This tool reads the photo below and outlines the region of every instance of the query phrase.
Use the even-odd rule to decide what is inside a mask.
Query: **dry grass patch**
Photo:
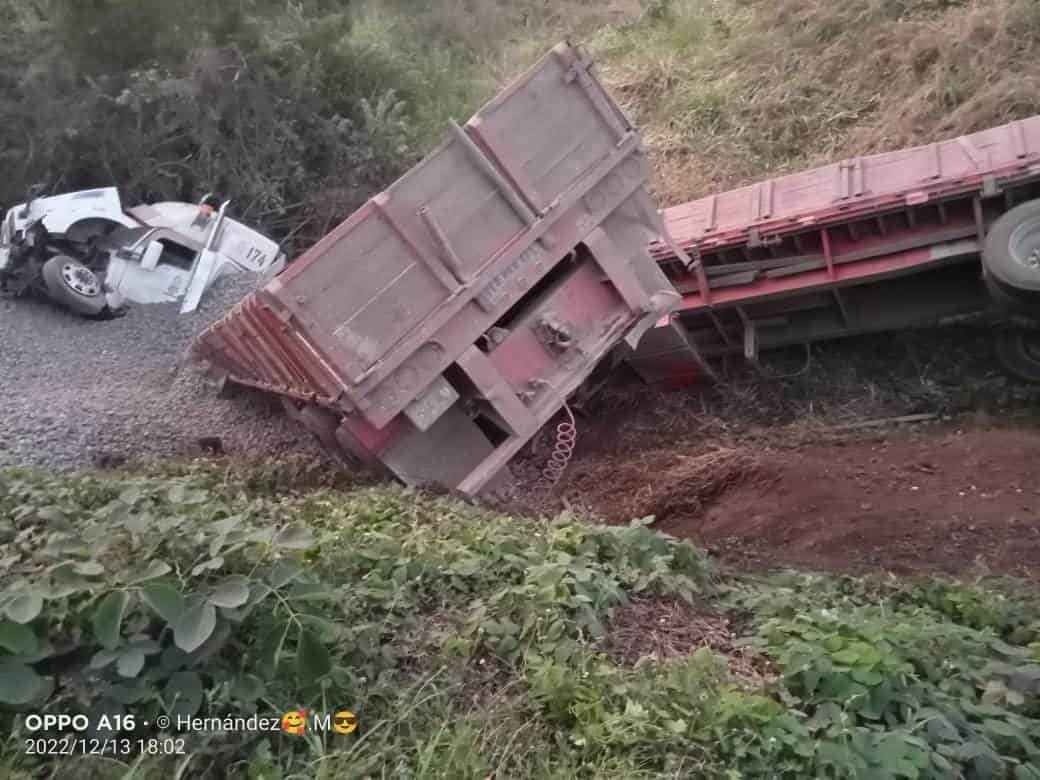
[[[572,503],[605,508],[607,519],[617,522],[653,515],[658,522],[673,517],[686,518],[698,516],[727,491],[739,485],[768,479],[757,454],[744,448],[715,447],[704,451],[687,454],[671,449],[652,450],[641,454],[625,453],[611,457],[594,459],[573,465],[570,475],[561,489]]]
[[[1031,0],[736,0],[658,0],[634,23],[603,30],[591,42],[607,81],[645,135],[659,175],[658,189],[663,202],[675,202],[842,157],[892,149],[968,132],[1040,112],[1040,5]]]
[[[757,687],[776,678],[766,659],[737,644],[737,638],[727,617],[704,606],[694,605],[675,599],[650,596],[633,598],[629,603],[617,610],[609,625],[604,647],[608,656],[618,665],[633,666],[643,659],[666,660],[686,657],[702,648],[707,648],[724,658],[731,673],[740,680]]]

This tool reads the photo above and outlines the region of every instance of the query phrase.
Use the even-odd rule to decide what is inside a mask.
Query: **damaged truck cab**
[[[195,310],[204,291],[225,273],[246,273],[264,277],[278,272],[286,261],[276,242],[226,216],[227,202],[217,210],[203,203],[164,202],[124,209],[117,188],[101,188],[36,199],[9,208],[0,228],[0,289],[14,295],[36,290],[79,315],[92,316],[119,309],[127,302],[142,304],[180,302],[182,313]]]

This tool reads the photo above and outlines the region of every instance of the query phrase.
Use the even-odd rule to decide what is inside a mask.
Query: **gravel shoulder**
[[[219,437],[227,454],[247,457],[295,454],[322,456],[311,435],[285,416],[277,400],[258,393],[236,393],[234,398],[222,398],[184,359],[192,338],[251,290],[254,280],[227,276],[206,294],[198,311],[180,316],[175,305],[133,306],[124,317],[102,321],[81,319],[39,299],[0,300],[0,466],[27,465],[80,468],[116,459],[134,460],[199,454],[201,437]]]

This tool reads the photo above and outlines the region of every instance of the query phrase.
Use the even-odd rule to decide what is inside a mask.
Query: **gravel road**
[[[296,453],[319,456],[320,452],[312,437],[284,416],[277,401],[256,393],[224,400],[189,367],[177,369],[193,337],[248,292],[253,281],[228,276],[209,291],[197,312],[180,316],[175,305],[133,306],[123,318],[98,322],[79,318],[42,301],[0,299],[0,464],[69,467],[97,464],[115,457],[132,460],[200,453],[199,437],[220,437],[227,454],[251,456]]]

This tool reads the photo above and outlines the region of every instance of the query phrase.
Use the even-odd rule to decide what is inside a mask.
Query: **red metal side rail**
[[[663,210],[667,238],[652,244],[651,251],[683,298],[676,312],[648,331],[630,362],[648,381],[681,380],[713,373],[706,358],[738,353],[755,363],[760,349],[870,331],[891,330],[991,309],[989,290],[977,263],[989,225],[1017,202],[1040,198],[1040,117],[1033,117],[965,136],[919,147],[849,160],[755,184]]]
[[[829,278],[837,279],[841,272],[834,261],[833,232],[827,230],[958,198],[976,196],[983,198],[998,195],[1008,184],[1040,177],[1040,117],[1033,117],[958,138],[914,148],[841,161],[831,165],[774,179],[665,209],[661,214],[674,243],[701,261],[702,267],[725,264],[721,257],[728,249],[774,247],[786,238],[804,236],[804,241],[816,240],[806,258],[795,255],[792,264],[822,257]],[[716,302],[709,275],[688,274],[684,282],[688,290],[683,309]],[[650,250],[667,267],[674,267],[673,278],[684,276],[673,261],[676,255],[670,243],[656,242]],[[743,292],[729,291],[725,299],[752,297],[758,293],[749,288]],[[980,213],[973,216],[979,234],[984,229]]]

